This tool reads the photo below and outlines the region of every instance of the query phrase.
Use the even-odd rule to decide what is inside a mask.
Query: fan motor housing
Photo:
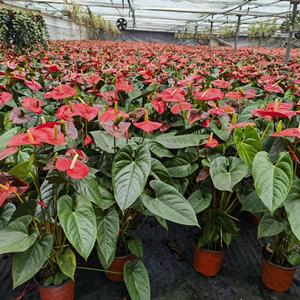
[[[119,18],[116,22],[116,24],[117,28],[121,31],[125,31],[127,27],[127,23],[126,19],[122,18]]]

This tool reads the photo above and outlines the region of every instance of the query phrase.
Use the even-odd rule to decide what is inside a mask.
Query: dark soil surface
[[[205,278],[194,271],[192,265],[192,238],[196,232],[195,229],[171,224],[168,232],[152,220],[143,226],[139,233],[144,242],[145,264],[148,269],[150,276],[152,294],[151,299],[156,300],[199,300],[203,299],[216,300],[300,300],[300,269],[297,273],[292,288],[286,293],[281,294],[272,292],[266,289],[260,281],[260,270],[261,246],[256,239],[256,226],[244,220],[241,221],[241,233],[239,238],[232,242],[230,249],[226,250],[224,265],[220,274],[213,278]],[[103,273],[83,270],[78,270],[76,280],[76,299],[81,300],[130,300],[123,283],[115,283],[109,282]],[[0,278],[1,282],[0,295],[0,300],[11,300],[21,295],[26,286],[19,287],[16,291],[12,291],[11,275],[9,269],[11,262],[9,257],[1,256],[0,261]],[[21,299],[39,300],[34,284],[29,283],[26,288],[33,288]],[[88,263],[88,267],[100,268],[96,253]]]

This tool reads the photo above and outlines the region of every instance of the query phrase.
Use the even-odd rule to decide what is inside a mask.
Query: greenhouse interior
[[[226,300],[300,300],[300,162],[300,0],[49,0],[0,0],[0,287],[0,300]]]

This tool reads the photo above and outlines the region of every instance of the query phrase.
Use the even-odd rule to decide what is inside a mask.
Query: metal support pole
[[[237,25],[235,34],[234,49],[234,53],[236,53],[237,49],[238,40],[240,27],[241,21],[241,16],[238,16]]]
[[[198,25],[195,25],[195,28],[194,39],[198,38],[197,37]]]
[[[297,10],[298,2],[296,1],[294,2],[293,3],[293,7],[292,14],[291,25],[289,29],[289,32],[287,44],[285,57],[285,61],[284,61],[286,65],[288,64],[290,57],[290,53],[292,44],[292,40],[295,29],[295,21],[297,14]]]
[[[213,26],[213,21],[209,21],[211,22],[210,29],[209,45],[209,49],[211,49],[212,44],[212,40]]]

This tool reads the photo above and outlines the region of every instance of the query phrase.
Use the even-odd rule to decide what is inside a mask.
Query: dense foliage
[[[87,259],[95,246],[102,268],[109,269],[114,257],[133,253],[137,260],[125,263],[125,282],[132,299],[150,299],[149,276],[142,262],[143,246],[137,230],[147,218],[155,218],[167,231],[169,222],[200,227],[196,246],[216,250],[228,248],[231,240],[239,234],[238,218],[241,211],[249,211],[259,216],[258,238],[269,238],[266,247],[269,259],[275,263],[287,266],[300,264],[300,234],[299,147],[300,133],[299,122],[300,76],[299,51],[294,50],[289,66],[283,66],[284,52],[280,49],[267,50],[261,49],[255,54],[251,49],[240,49],[235,56],[230,48],[222,48],[210,51],[203,47],[184,47],[172,45],[101,42],[52,42],[48,51],[34,51],[28,55],[18,56],[8,52],[0,61],[0,253],[13,253],[13,278],[15,287],[35,276],[45,285],[57,285],[68,278],[74,278],[77,254]]]
[[[47,30],[46,25],[42,16],[38,14],[28,10],[13,9],[2,7],[0,9],[0,45],[8,49],[13,48],[19,52],[29,50],[37,49],[41,47],[46,48],[47,46],[47,42],[49,38]]]

